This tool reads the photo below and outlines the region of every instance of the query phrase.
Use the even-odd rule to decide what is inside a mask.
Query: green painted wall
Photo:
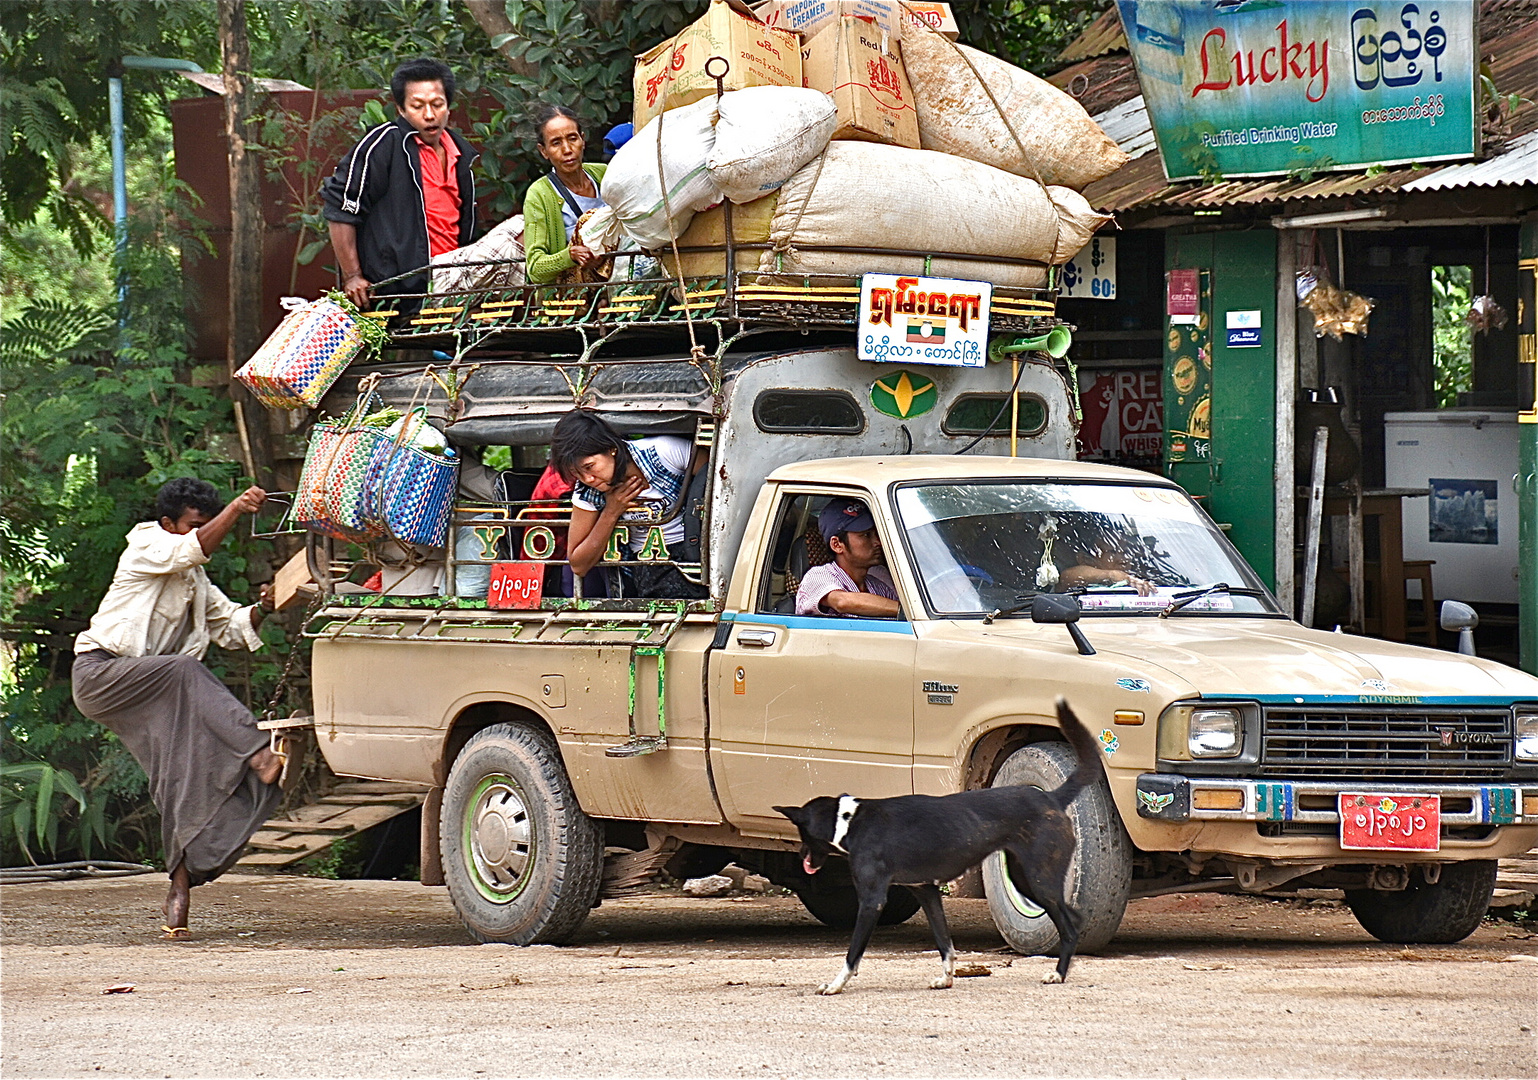
[[[1208,332],[1200,336],[1211,348],[1211,438],[1209,454],[1204,459],[1191,455],[1190,396],[1175,381],[1176,352],[1189,347],[1189,341],[1175,342],[1166,316],[1165,414],[1166,418],[1166,473],[1194,495],[1202,496],[1215,521],[1229,525],[1228,536],[1266,584],[1275,589],[1275,510],[1276,234],[1272,230],[1167,235],[1166,269],[1202,269],[1211,294],[1202,297]],[[1227,312],[1261,311],[1261,347],[1230,347],[1227,343]]]
[[[1526,395],[1519,416],[1519,469],[1518,502],[1519,524],[1519,622],[1520,666],[1527,671],[1538,675],[1538,221],[1528,221],[1519,231],[1519,288],[1518,313],[1519,394]]]

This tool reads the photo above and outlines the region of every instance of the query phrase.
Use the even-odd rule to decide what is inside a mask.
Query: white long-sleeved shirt
[[[120,658],[182,654],[201,659],[212,642],[226,648],[259,649],[263,644],[251,621],[251,605],[238,606],[210,582],[202,566],[210,560],[203,552],[196,532],[175,535],[153,521],[137,524],[127,536],[128,546],[120,557],[112,583],[87,629],[76,637],[76,655],[102,648]]]

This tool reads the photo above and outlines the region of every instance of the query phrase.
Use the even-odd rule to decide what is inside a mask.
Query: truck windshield
[[[1279,613],[1269,593],[1208,517],[1182,492],[1163,487],[1009,480],[919,484],[898,488],[895,504],[930,608],[935,614],[977,614],[1010,607],[1038,592],[1077,592],[1085,614],[1156,614],[1177,605],[1174,615]],[[1181,596],[1219,583],[1229,586],[1200,597]]]

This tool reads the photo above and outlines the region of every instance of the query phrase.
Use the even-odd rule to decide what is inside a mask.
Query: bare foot
[[[283,761],[268,748],[264,747],[255,754],[249,761],[249,766],[260,781],[266,784],[272,784],[277,782],[281,773]]]
[[[190,903],[190,875],[184,863],[180,863],[172,873],[170,886],[163,905],[163,913],[165,917],[164,927],[168,938],[179,938],[188,936],[187,926]]]

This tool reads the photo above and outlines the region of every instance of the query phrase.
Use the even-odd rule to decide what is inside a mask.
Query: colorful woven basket
[[[357,405],[341,418],[319,422],[314,426],[295,498],[293,516],[300,525],[335,538],[360,543],[389,538],[409,543],[444,546],[457,485],[458,460],[411,444],[415,435],[426,423],[425,409],[413,409],[393,435],[386,427],[360,422],[379,403],[366,392]]]
[[[386,535],[373,510],[377,501],[370,483],[377,458],[394,443],[381,428],[354,424],[350,415],[337,421],[321,421],[313,428],[294,503],[293,515],[296,521],[315,532],[362,544]]]
[[[376,450],[368,485],[377,500],[373,517],[386,534],[398,541],[433,546],[444,546],[457,485],[457,461],[416,447],[391,440]]]
[[[254,355],[235,374],[263,405],[277,409],[315,408],[337,378],[369,341],[360,318],[329,298],[320,298],[288,314]]]

